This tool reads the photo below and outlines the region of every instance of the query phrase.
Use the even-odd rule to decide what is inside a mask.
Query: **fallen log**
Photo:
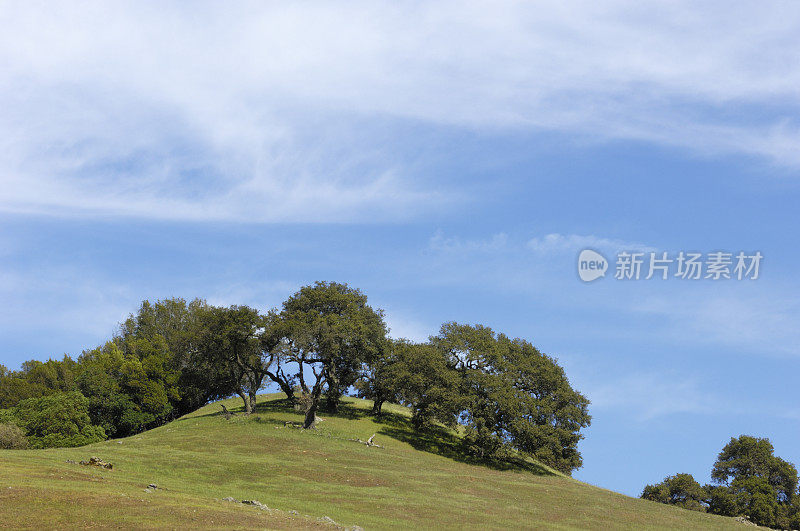
[[[352,439],[353,441],[366,445],[366,446],[380,448],[384,448],[384,446],[379,445],[373,442],[373,440],[377,434],[373,434],[367,441],[364,441],[360,439]]]

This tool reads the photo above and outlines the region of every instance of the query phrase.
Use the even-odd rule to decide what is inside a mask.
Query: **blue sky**
[[[779,455],[800,465],[800,405],[796,394],[800,354],[797,205],[800,194],[800,67],[800,9],[793,2],[757,3],[606,3],[386,3],[371,1],[339,7],[326,3],[195,3],[190,10],[172,2],[56,6],[28,2],[0,4],[0,122],[0,363],[14,368],[27,359],[79,353],[104,341],[141,300],[177,296],[271,308],[314,279],[345,281],[365,291],[374,305],[385,309],[394,336],[424,339],[446,321],[481,323],[529,340],[562,362],[574,386],[592,399],[593,423],[580,447],[585,463],[576,478],[632,495],[668,474],[689,472],[705,482],[717,453],[730,437],[745,433],[771,438]],[[616,281],[610,276],[586,285],[576,277],[576,254],[588,246],[612,259],[618,250],[762,252],[764,259],[757,281]]]

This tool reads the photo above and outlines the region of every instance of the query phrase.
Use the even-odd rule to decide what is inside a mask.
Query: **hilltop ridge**
[[[372,402],[346,397],[339,414],[323,417],[315,431],[292,428],[303,419],[281,399],[282,395],[259,395],[254,415],[241,415],[240,399],[216,402],[166,425],[126,439],[107,441],[80,448],[0,452],[0,522],[15,527],[116,527],[305,528],[328,527],[378,529],[417,527],[458,528],[694,528],[715,529],[738,528],[742,525],[732,519],[694,512],[629,497],[579,482],[531,460],[508,463],[474,463],[458,452],[458,434],[444,429],[420,436],[412,432],[407,409],[387,403],[384,419],[376,420],[368,415]],[[92,456],[114,464],[113,471],[75,464]],[[361,444],[372,436],[382,448]],[[226,420],[221,404],[237,414]],[[256,501],[265,507],[240,504],[241,500]]]

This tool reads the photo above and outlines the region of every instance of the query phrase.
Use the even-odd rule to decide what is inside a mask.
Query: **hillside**
[[[284,406],[278,395],[260,396],[256,414],[225,419],[218,402],[162,427],[124,440],[109,441],[81,448],[28,451],[0,451],[0,527],[98,527],[331,528],[333,521],[343,527],[384,528],[435,527],[442,528],[681,528],[706,529],[742,528],[731,519],[692,512],[616,494],[560,475],[533,462],[521,463],[513,468],[468,463],[455,450],[455,436],[444,432],[421,439],[410,430],[405,409],[394,405],[383,408],[392,413],[380,424],[366,414],[372,403],[348,398],[339,416],[324,416],[316,431],[304,431],[284,425],[286,421],[301,421],[301,416]],[[67,462],[87,460],[92,455],[114,464],[113,471]],[[222,500],[229,497],[239,500],[258,500],[272,510]],[[372,434],[383,448],[369,447],[351,439],[367,440]],[[239,410],[239,399],[222,402],[232,410]]]

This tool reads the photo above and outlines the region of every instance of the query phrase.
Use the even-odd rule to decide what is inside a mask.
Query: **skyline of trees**
[[[774,448],[769,439],[742,435],[737,438],[731,438],[719,454],[711,472],[712,483],[701,487],[691,474],[678,474],[665,478],[661,483],[645,486],[641,498],[724,516],[745,516],[758,525],[781,529],[800,529],[800,493],[798,489],[798,473],[795,466],[774,454]]]
[[[583,464],[577,447],[583,428],[589,426],[588,399],[573,389],[556,359],[545,355],[524,339],[512,339],[485,326],[445,323],[437,335],[422,343],[390,339],[382,310],[371,308],[364,293],[343,283],[319,282],[302,287],[279,307],[265,312],[246,306],[217,307],[200,300],[187,301],[178,298],[143,302],[137,312],[129,316],[110,340],[71,359],[26,362],[19,371],[0,370],[0,409],[34,437],[38,437],[20,415],[31,416],[30,404],[70,399],[87,415],[60,432],[52,425],[47,445],[75,444],[88,419],[93,430],[88,436],[123,437],[156,427],[192,411],[213,400],[239,395],[247,415],[254,410],[257,392],[272,381],[304,415],[303,428],[314,428],[318,411],[337,413],[342,395],[353,392],[374,401],[373,413],[379,416],[384,402],[394,402],[410,407],[412,428],[422,433],[438,424],[452,428],[464,426],[463,450],[478,459],[503,459],[520,454],[530,455],[562,472],[570,473]]]

